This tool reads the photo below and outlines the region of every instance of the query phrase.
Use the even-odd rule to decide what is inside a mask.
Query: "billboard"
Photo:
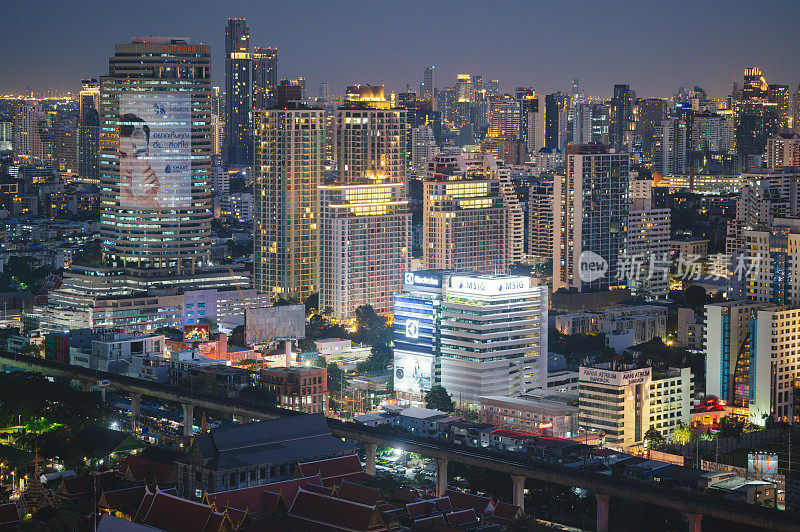
[[[426,391],[430,389],[433,383],[434,367],[434,357],[432,356],[408,352],[395,349],[394,354],[394,387],[395,391],[418,394],[422,391]]]
[[[208,342],[210,337],[209,332],[209,326],[206,324],[200,324],[196,325],[184,325],[183,330],[184,342]]]
[[[747,474],[748,478],[762,479],[765,478],[777,478],[778,472],[778,455],[770,452],[753,452],[748,453],[747,468]]]
[[[590,382],[618,386],[628,386],[645,383],[651,381],[651,367],[624,371],[609,370],[582,366],[579,369],[579,382]]]
[[[490,296],[503,295],[503,294],[524,292],[529,290],[531,286],[529,277],[517,276],[508,276],[496,278],[485,276],[451,276],[449,280],[449,292],[455,292],[463,294]]]
[[[130,209],[157,210],[191,206],[191,95],[177,92],[137,92],[131,91],[120,94],[119,153],[119,166],[120,176],[119,197],[120,207]]]

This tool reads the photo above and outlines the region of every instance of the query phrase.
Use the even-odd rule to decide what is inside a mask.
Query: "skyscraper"
[[[420,92],[421,98],[429,100],[433,98],[435,87],[435,66],[430,66],[425,69],[424,74],[423,82],[420,88]]]
[[[555,177],[554,184],[553,289],[557,290],[562,287],[575,288],[579,291],[601,291],[620,284],[619,259],[626,249],[628,210],[629,153],[616,153],[601,146],[567,146],[565,158],[565,175]]]
[[[100,116],[101,120],[100,151],[100,179],[103,196],[100,233],[103,239],[103,253],[110,266],[175,271],[179,274],[189,272],[208,261],[211,244],[210,224],[212,212],[210,186],[211,162],[211,97],[210,52],[207,46],[191,44],[186,38],[134,37],[130,44],[116,44],[114,56],[109,59],[109,74],[101,78]]]
[[[226,161],[232,165],[249,165],[251,160],[252,144],[252,139],[249,122],[249,114],[252,106],[250,77],[251,63],[250,51],[249,30],[245,19],[229,18],[226,26],[225,45],[225,66],[226,70],[225,87],[225,107],[226,117],[225,121]]]
[[[348,87],[345,101],[336,112],[335,146],[336,156],[337,181],[341,183],[361,183],[365,179],[404,182],[406,174],[406,109],[392,108],[390,102],[385,98],[383,86],[356,85]]]
[[[281,299],[302,302],[318,289],[319,257],[319,222],[318,187],[322,184],[324,156],[324,111],[286,102],[282,107],[255,111],[255,137],[254,170],[255,175],[254,286],[260,292],[269,294],[273,302]]]
[[[655,140],[653,150],[653,169],[662,175],[683,174],[687,169],[687,127],[686,122],[676,117],[671,117],[664,120],[655,129]]]
[[[406,110],[394,107],[385,99],[383,86],[356,85],[348,87],[344,102],[336,111],[334,139],[337,182],[320,186],[320,308],[330,308],[336,318],[348,318],[359,305],[370,304],[380,313],[392,312],[393,294],[401,290],[403,273],[410,266],[411,234],[411,216],[405,196],[406,160]]]
[[[99,115],[100,93],[100,83],[95,79],[84,79],[82,83],[82,89],[79,96],[78,145],[78,174],[80,180],[99,185],[99,136],[100,122]]]
[[[627,146],[627,136],[629,131],[631,131],[634,121],[634,103],[636,99],[636,95],[629,85],[621,84],[616,84],[614,87],[614,94],[611,102],[610,115],[609,119],[610,123],[610,144],[618,151],[626,150]]]
[[[252,55],[252,73],[253,77],[252,94],[252,104],[254,109],[258,110],[263,109],[267,109],[275,104],[276,100],[278,50],[273,47],[254,47]]]
[[[44,151],[38,123],[38,116],[41,111],[40,101],[35,100],[18,100],[13,103],[13,143],[14,161],[23,164],[41,164],[44,159]]]
[[[504,200],[501,181],[498,175],[498,166],[491,154],[475,153],[464,153],[456,155],[438,155],[431,161],[423,183],[423,249],[424,265],[426,269],[445,269],[483,272],[488,273],[506,273],[508,269],[508,226],[509,208]]]
[[[655,130],[667,116],[667,104],[666,100],[659,98],[644,98],[637,101],[639,119],[636,124],[636,132],[641,139],[642,145],[642,153],[646,158],[651,160],[653,156],[653,147],[655,140]]]
[[[330,309],[334,317],[341,319],[352,316],[358,306],[369,304],[379,313],[391,313],[393,306],[393,296],[402,289],[403,273],[410,268],[411,234],[411,215],[405,195],[403,183],[393,182],[367,182],[360,184],[333,184],[320,186],[320,309]]]

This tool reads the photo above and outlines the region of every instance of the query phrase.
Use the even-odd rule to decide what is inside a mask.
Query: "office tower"
[[[218,160],[215,158],[212,168],[211,179],[211,185],[214,196],[224,196],[230,194],[230,174],[220,165]]]
[[[435,89],[435,66],[430,66],[425,69],[424,74],[423,82],[420,90],[420,94],[423,99],[430,100],[433,98]]]
[[[279,84],[276,91],[277,103],[279,105],[285,104],[289,102],[298,102],[303,100],[303,94],[302,96],[303,89],[298,80],[287,80],[283,79]]]
[[[254,261],[254,286],[259,292],[270,294],[271,301],[290,300],[301,302],[318,290],[319,250],[318,186],[322,184],[324,167],[324,110],[312,109],[301,104],[287,105],[278,108],[256,111],[254,125],[255,146],[254,157],[255,189]]]
[[[554,185],[553,290],[563,287],[574,288],[580,292],[589,291],[603,291],[620,284],[619,258],[626,250],[628,210],[629,155],[625,153],[616,153],[601,146],[567,146],[565,157],[565,175],[555,177]]]
[[[40,103],[35,100],[17,100],[12,105],[13,116],[14,160],[20,164],[41,164],[44,160],[44,149],[40,132],[38,115],[41,111]]]
[[[549,147],[562,149],[565,141],[565,134],[566,127],[565,114],[560,93],[553,93],[545,96],[545,101],[544,118],[545,122],[544,127],[544,147]]]
[[[775,170],[780,170],[784,167],[800,167],[800,136],[796,133],[787,132],[771,138],[767,142],[767,153],[766,166]]]
[[[743,251],[745,243],[743,230],[766,229],[771,227],[776,219],[800,216],[800,175],[794,168],[786,168],[781,170],[757,169],[741,174],[741,182],[736,202],[736,211],[735,218],[728,221],[726,244],[726,252],[733,257]]]
[[[793,120],[792,124],[794,132],[800,133],[800,83],[798,87],[793,96]]]
[[[609,362],[579,368],[579,423],[583,429],[605,433],[606,446],[614,449],[632,451],[640,447],[648,430],[654,429],[666,437],[678,426],[689,424],[691,419],[693,380],[690,368],[670,368],[659,371],[653,368]]]
[[[250,76],[251,66],[249,32],[246,19],[228,18],[225,35],[225,122],[226,162],[231,165],[240,166],[247,166],[251,162],[252,140],[249,114],[252,107]]]
[[[565,144],[568,143],[580,145],[588,144],[592,142],[592,133],[591,106],[587,103],[577,101],[575,102],[570,102],[570,105],[567,117],[567,128]]]
[[[695,151],[718,153],[727,153],[729,146],[730,130],[728,121],[720,114],[704,111],[705,112],[694,113],[692,127],[692,149]]]
[[[356,183],[324,185],[319,187],[320,217],[320,309],[330,310],[334,318],[343,319],[352,316],[358,306],[370,304],[379,313],[392,313],[393,295],[401,290],[404,272],[410,268],[411,232],[411,215],[402,182],[369,182],[361,185]]]
[[[528,236],[527,255],[532,261],[539,262],[551,261],[553,256],[553,206],[554,196],[552,179],[542,179],[530,185],[528,193]]]
[[[488,137],[497,137],[509,135],[519,136],[520,126],[520,101],[506,97],[489,103],[490,107],[490,117],[488,133]]]
[[[609,104],[594,104],[591,109],[592,133],[592,143],[597,143],[607,145],[610,143],[610,114],[611,112]]]
[[[782,97],[783,91],[773,89],[772,94],[774,101],[768,99],[770,95],[769,86],[762,75],[760,69],[755,67],[745,69],[744,82],[740,100],[732,99],[735,131],[734,140],[736,153],[748,157],[749,166],[758,166],[765,153],[767,139],[774,137],[781,132],[782,119],[781,117],[782,109],[776,101],[780,100],[786,109]]]
[[[95,79],[83,79],[82,84],[82,89],[79,94],[78,141],[78,173],[80,180],[94,184],[99,184],[99,148],[100,126],[99,108],[100,104],[100,82]]]
[[[51,131],[52,137],[52,158],[54,169],[61,175],[69,180],[76,179],[78,176],[79,165],[78,164],[78,129],[70,126],[53,127]]]
[[[433,128],[426,123],[413,129],[412,134],[411,165],[413,170],[419,174],[424,172],[427,168],[428,162],[439,150],[435,138]]]
[[[209,260],[211,244],[210,226],[212,211],[210,188],[211,160],[211,113],[210,52],[207,46],[192,44],[185,38],[134,37],[130,44],[116,44],[114,56],[109,59],[109,74],[101,79],[100,181],[103,192],[100,233],[103,239],[103,254],[109,266],[189,272]]]
[[[445,280],[445,272],[420,270],[404,273],[402,292],[394,296],[394,339],[393,346],[394,389],[399,399],[424,401],[424,394],[433,386],[441,383],[440,352],[440,303],[443,297],[443,284]]]
[[[788,126],[788,122],[791,111],[790,106],[791,99],[789,86],[780,84],[769,84],[767,91],[767,101],[775,105],[776,109],[777,123],[778,131],[784,131]]]
[[[614,87],[614,94],[610,104],[609,126],[609,137],[610,145],[618,151],[624,151],[627,147],[627,137],[634,125],[634,103],[636,100],[635,90],[630,89],[629,85],[617,84]]]
[[[741,272],[734,272],[744,277],[744,297],[751,301],[766,302],[778,305],[790,305],[800,308],[800,280],[795,273],[797,264],[800,259],[800,218],[774,218],[770,226],[743,230],[744,253],[746,260],[741,268]]]
[[[254,110],[267,109],[274,105],[276,100],[278,48],[270,47],[254,47],[251,57],[252,65],[252,105]]]
[[[627,248],[626,260],[630,261],[627,268],[629,286],[634,297],[647,300],[667,298],[669,291],[669,278],[671,222],[671,210],[667,208],[653,208],[652,203],[652,180],[635,179],[630,182]]]
[[[507,245],[507,206],[502,195],[500,179],[497,174],[497,165],[490,154],[438,155],[431,161],[423,183],[423,262],[426,269],[451,269],[492,273],[505,273],[508,268]]]
[[[671,117],[662,121],[660,125],[656,127],[653,158],[653,169],[663,176],[686,173],[687,164],[687,127],[684,121],[675,117]]]
[[[225,133],[225,123],[220,121],[220,116],[212,113],[211,118],[212,144],[212,155],[215,157],[221,157],[224,145]]]
[[[348,87],[345,100],[336,113],[336,125],[334,142],[336,155],[337,183],[359,183],[366,179],[377,181],[386,180],[394,182],[404,182],[406,175],[406,110],[398,108],[392,108],[390,102],[385,99],[383,86],[356,85]]]
[[[330,102],[332,95],[330,88],[327,82],[320,82],[319,96],[320,100],[324,103]]]
[[[529,277],[452,272],[446,279],[443,299],[440,304],[441,384],[452,396],[457,403],[476,404],[482,395],[518,396],[545,386],[547,374],[547,340],[548,286],[534,286]]]
[[[457,102],[473,102],[476,100],[475,95],[475,87],[471,75],[467,74],[458,74],[456,84]]]
[[[92,109],[95,111],[99,111],[100,99],[100,82],[96,79],[82,79],[82,87],[79,96],[79,121],[90,114]]]
[[[220,122],[224,123],[225,108],[225,104],[224,97],[220,93],[220,88],[215,85],[212,89],[212,94],[211,99],[212,105],[211,109],[213,115],[220,117]]]
[[[501,93],[500,84],[499,80],[488,80],[486,87],[486,99],[491,100],[499,97]]]
[[[0,121],[0,152],[12,152],[14,143],[13,142],[13,122],[4,122]]]
[[[657,128],[667,116],[667,103],[664,99],[658,98],[646,98],[637,100],[638,114],[638,120],[636,123],[636,134],[641,138],[642,144],[642,153],[648,161],[653,159],[653,149],[655,141],[655,132]]]

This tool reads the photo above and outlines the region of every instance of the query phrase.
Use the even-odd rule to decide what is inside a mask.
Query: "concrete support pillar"
[[[191,437],[193,434],[193,411],[194,405],[186,403],[182,404],[183,416],[183,433],[184,437]]]
[[[696,513],[687,513],[688,527],[689,532],[701,532],[702,530],[701,523],[703,515]]]
[[[522,513],[524,514],[524,490],[526,477],[521,475],[512,475],[511,478],[512,482],[513,504],[520,507]]]
[[[377,444],[364,442],[363,445],[365,452],[365,472],[370,475],[374,476],[376,473],[376,456]]]
[[[436,458],[436,496],[439,497],[443,496],[447,489],[447,472],[448,460],[444,458]]]
[[[101,401],[104,403],[106,403],[106,388],[107,387],[103,386],[101,388]]]
[[[597,501],[597,532],[609,532],[609,512],[610,494],[594,493]]]
[[[131,405],[130,409],[131,413],[132,424],[134,432],[138,431],[137,430],[138,424],[138,417],[140,409],[141,399],[141,393],[130,392],[130,401]]]

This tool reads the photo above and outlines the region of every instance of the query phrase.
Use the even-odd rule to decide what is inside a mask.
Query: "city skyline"
[[[709,1],[703,5],[631,6],[616,2],[570,8],[504,2],[491,7],[509,15],[503,28],[485,25],[476,2],[463,3],[460,10],[449,9],[447,5],[412,2],[402,11],[394,12],[389,4],[271,6],[266,11],[254,2],[220,5],[178,4],[156,22],[144,18],[156,4],[143,3],[142,15],[104,4],[96,29],[84,21],[97,20],[93,3],[80,4],[65,13],[59,4],[59,17],[37,18],[40,39],[27,40],[28,26],[17,22],[41,14],[43,7],[17,4],[6,8],[0,39],[5,53],[0,60],[0,93],[22,93],[24,89],[78,91],[81,78],[102,76],[112,46],[136,36],[184,36],[212,47],[212,85],[224,87],[224,28],[227,17],[247,17],[253,46],[276,46],[281,56],[277,78],[307,77],[311,94],[324,81],[339,95],[351,82],[386,84],[389,90],[403,90],[407,83],[417,91],[426,66],[436,65],[436,86],[454,85],[457,73],[476,73],[499,81],[504,92],[519,86],[532,86],[541,93],[567,89],[572,78],[579,78],[588,95],[609,96],[614,83],[627,83],[641,95],[667,97],[681,86],[701,85],[715,98],[723,97],[746,66],[760,66],[769,81],[794,86],[800,81],[800,67],[789,55],[774,52],[798,47],[800,39],[789,23],[800,16],[800,5],[793,2],[774,2],[766,9],[740,1],[719,5]],[[552,38],[563,33],[550,33],[555,23],[570,27],[570,40]],[[189,6],[198,14],[187,17]]]

